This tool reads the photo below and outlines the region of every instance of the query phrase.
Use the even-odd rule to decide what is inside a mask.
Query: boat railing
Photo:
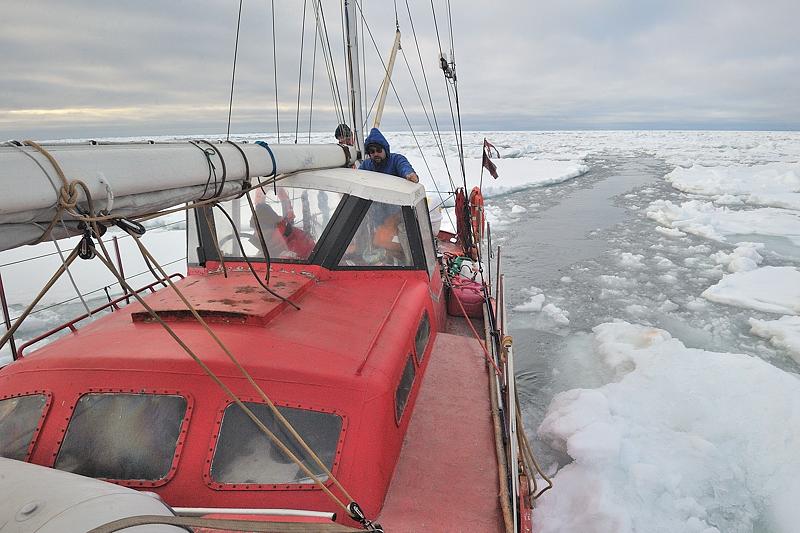
[[[31,346],[42,341],[59,332],[68,329],[73,333],[77,332],[78,328],[77,324],[82,321],[100,312],[110,309],[113,311],[119,310],[123,305],[127,305],[130,301],[131,297],[142,292],[149,291],[151,294],[157,291],[157,286],[166,286],[166,278],[162,278],[156,280],[149,284],[133,291],[127,292],[111,300],[106,303],[43,333],[21,344],[17,349],[15,355],[15,361],[24,357],[24,351]],[[168,276],[168,279],[183,279],[184,275],[180,273],[175,273]]]
[[[492,355],[500,373],[493,376],[495,393],[503,434],[504,459],[507,466],[508,475],[504,492],[507,494],[511,523],[506,525],[514,532],[531,532],[531,511],[533,499],[544,491],[536,492],[535,477],[540,470],[533,456],[523,427],[516,386],[513,338],[510,334],[506,302],[505,279],[501,257],[501,247],[493,249],[490,227],[487,223],[485,259],[487,267],[487,276],[485,283],[489,305],[487,311],[487,332]]]
[[[206,508],[196,507],[172,507],[171,509],[176,515],[190,517],[211,515],[213,514],[230,515],[280,516],[323,518],[333,521],[335,518],[335,513],[300,509],[274,508],[218,508],[210,507]]]

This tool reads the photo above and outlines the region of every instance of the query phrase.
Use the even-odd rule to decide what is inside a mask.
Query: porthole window
[[[412,387],[416,371],[412,356],[409,354],[408,358],[401,377],[400,382],[396,390],[396,420],[398,424],[401,419],[407,403]]]
[[[54,466],[58,469],[90,477],[117,480],[141,480],[154,481],[166,478],[172,465],[181,428],[187,408],[187,399],[181,396],[166,395],[115,393],[92,393],[81,396],[75,408]]]
[[[416,356],[418,363],[422,362],[430,336],[430,321],[428,311],[425,310],[420,321],[415,337],[415,344]]]
[[[315,481],[267,436],[237,404],[230,404],[225,410],[211,466],[211,479],[215,482],[225,484],[311,484]],[[281,406],[277,408],[329,470],[333,469],[342,426],[342,418],[335,414]],[[262,423],[317,477],[324,481],[328,477],[318,464],[295,439],[267,405],[253,402],[244,403]]]
[[[33,438],[42,416],[48,398],[43,394],[34,394],[0,400],[0,456],[11,459],[23,461],[27,459],[28,454]]]

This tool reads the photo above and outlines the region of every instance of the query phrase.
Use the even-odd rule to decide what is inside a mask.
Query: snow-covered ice
[[[732,235],[741,240],[746,236],[754,241],[760,236],[787,238],[794,245],[800,248],[800,213],[783,209],[771,208],[761,208],[749,210],[733,210],[727,207],[717,207],[713,203],[693,200],[678,205],[668,200],[655,200],[647,209],[647,216],[663,226],[720,242],[729,242]]]
[[[706,299],[719,303],[744,307],[770,313],[776,313],[792,315],[800,315],[800,270],[790,266],[781,267],[765,266],[765,267],[733,273],[725,276],[716,284],[705,290],[701,295]]]
[[[800,497],[800,485],[796,480],[800,465],[800,380],[753,356],[731,353],[719,353],[689,348],[663,330],[622,322],[597,325],[593,330],[593,354],[617,379],[595,389],[574,389],[556,395],[537,434],[573,460],[554,476],[555,487],[538,501],[535,526],[538,533],[559,532],[604,533],[645,531],[649,533],[697,532],[708,533],[764,531],[790,533],[800,520],[800,507],[785,504]]]
[[[751,327],[751,333],[767,339],[776,347],[786,349],[796,362],[800,363],[800,316],[783,316],[776,320],[761,320],[753,318],[748,319]]]
[[[666,179],[676,188],[685,192],[717,197],[717,203],[734,204],[739,203],[786,208],[800,210],[800,165],[793,163],[768,163],[763,165],[749,166],[745,165],[715,166],[709,167],[696,164],[688,168],[679,167],[666,175]]]

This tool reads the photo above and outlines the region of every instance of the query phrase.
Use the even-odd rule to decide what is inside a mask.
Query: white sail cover
[[[91,145],[50,145],[45,148],[69,180],[79,180],[86,184],[92,197],[94,209],[119,217],[142,215],[211,196],[225,183],[223,194],[240,191],[244,179],[281,174],[299,171],[347,166],[352,159],[348,148],[337,145],[271,145],[268,149],[261,145],[242,143],[235,146],[231,143],[180,142],[159,144],[141,143]],[[39,239],[57,213],[58,199],[62,184],[55,167],[44,154],[30,146],[8,146],[0,148],[0,251],[30,243]],[[64,226],[58,223],[51,235],[52,240],[75,234],[77,227],[72,216],[64,213]],[[79,207],[86,208],[85,196],[80,192]]]

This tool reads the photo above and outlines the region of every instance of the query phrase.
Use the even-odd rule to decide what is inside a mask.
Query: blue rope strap
[[[255,144],[264,147],[268,152],[270,156],[272,163],[272,172],[270,176],[274,178],[277,174],[277,169],[276,160],[273,152],[268,144],[264,141],[256,141]],[[277,186],[275,181],[273,181],[274,191],[277,196]]]

